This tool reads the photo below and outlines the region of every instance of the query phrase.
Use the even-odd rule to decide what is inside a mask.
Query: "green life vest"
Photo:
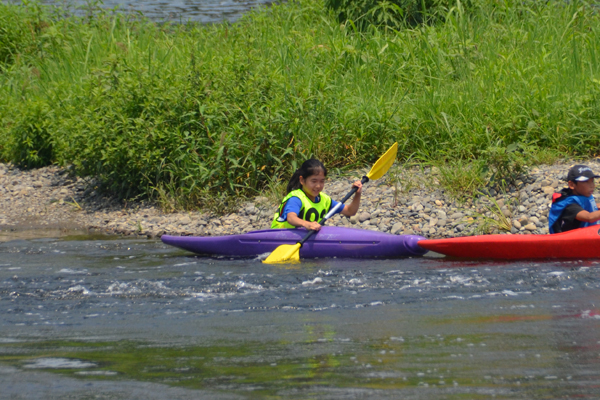
[[[319,202],[315,203],[311,201],[305,193],[300,189],[296,189],[288,194],[282,201],[282,202],[275,214],[273,220],[271,227],[272,229],[291,228],[297,228],[287,222],[288,221],[280,217],[288,200],[292,197],[296,197],[300,199],[302,203],[301,209],[298,215],[299,218],[311,222],[318,221],[324,217],[331,207],[331,198],[326,194],[321,192],[319,196],[320,198]]]

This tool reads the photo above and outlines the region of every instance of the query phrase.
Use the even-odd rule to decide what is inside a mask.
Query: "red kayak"
[[[600,226],[597,225],[556,234],[538,235],[482,235],[444,239],[422,240],[417,244],[426,249],[452,257],[486,259],[505,259],[509,260],[522,259],[581,259],[600,258]]]

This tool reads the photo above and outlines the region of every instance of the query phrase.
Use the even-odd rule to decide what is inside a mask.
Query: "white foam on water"
[[[0,337],[0,343],[19,343],[24,341],[16,339],[10,338],[4,338]]]
[[[175,264],[172,266],[177,267],[181,266],[194,265],[198,263],[195,260],[194,262],[190,262],[184,263]]]
[[[208,300],[219,299],[223,299],[234,296],[239,295],[241,293],[213,293],[195,292],[186,293],[186,296],[191,296],[193,299],[201,301]],[[256,293],[254,292],[246,292],[241,294],[244,295],[250,293]],[[189,297],[184,300],[190,299]]]
[[[391,270],[384,273],[387,274],[400,274],[398,275],[404,274],[404,272],[400,270]]]
[[[267,252],[262,254],[261,254],[257,256],[254,260],[258,261],[262,261],[266,259],[271,253],[272,252]]]
[[[317,273],[318,275],[323,276],[329,276],[334,275],[334,272],[330,270],[324,271],[320,269],[319,270]]]
[[[238,281],[235,285],[238,289],[245,288],[255,290],[261,290],[265,289],[261,286],[263,285],[256,285],[242,281]]]
[[[213,294],[198,292],[194,293],[189,293],[189,295],[193,298],[201,301],[211,299],[217,298],[217,295]]]
[[[378,372],[372,372],[365,375],[370,378],[388,379],[393,378],[393,379],[402,378],[406,376],[407,375],[401,372],[389,371],[382,371]]]
[[[466,286],[470,286],[474,285],[474,280],[472,277],[457,275],[453,275],[449,277],[449,281],[452,283],[456,284],[460,284]]]
[[[79,360],[75,359],[59,358],[39,358],[28,364],[24,365],[24,368],[37,369],[79,369],[96,367],[98,365],[90,362],[86,362]]]
[[[64,268],[58,271],[59,273],[74,274],[87,274],[89,270],[85,269],[81,270],[76,270],[68,268]]]
[[[309,285],[314,285],[321,284],[323,283],[323,279],[319,277],[315,277],[312,281],[306,281],[302,282],[302,285],[306,286]]]
[[[85,288],[84,286],[80,285],[76,285],[66,290],[69,292],[73,293],[77,293],[81,294],[86,295],[90,294],[90,291]]]
[[[113,371],[78,371],[74,373],[77,375],[96,376],[112,376],[117,375],[117,372]]]
[[[120,282],[116,282],[112,284],[107,288],[107,292],[111,294],[121,294],[125,292],[125,291],[129,289],[129,284]],[[139,288],[138,291],[139,293]]]
[[[150,293],[154,291],[168,292],[172,292],[172,290],[164,285],[162,281],[157,281],[139,280],[131,283],[126,282],[122,282],[116,281],[109,285],[106,290],[106,294],[110,295],[114,295],[127,294],[127,295],[144,293],[145,292]]]

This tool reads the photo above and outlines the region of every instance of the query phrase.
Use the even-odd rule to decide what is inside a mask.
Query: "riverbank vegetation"
[[[125,15],[100,12],[78,18],[30,2],[19,6],[0,3],[0,159],[30,168],[51,164],[69,165],[76,174],[93,177],[101,187],[124,198],[139,196],[158,198],[179,208],[220,207],[240,197],[259,194],[275,179],[287,179],[299,163],[314,155],[333,168],[357,168],[373,162],[396,140],[399,144],[399,163],[419,162],[439,166],[445,184],[459,192],[476,184],[505,180],[528,164],[547,161],[561,155],[589,157],[598,154],[600,109],[600,18],[596,9],[584,1],[555,2],[484,0],[465,9],[460,1],[435,9],[439,19],[357,27],[353,21],[340,21],[341,9],[332,10],[317,0],[298,0],[251,12],[238,22],[204,26],[194,24],[164,25]]]

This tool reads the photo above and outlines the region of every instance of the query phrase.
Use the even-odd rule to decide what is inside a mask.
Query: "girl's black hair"
[[[316,159],[309,159],[304,162],[299,169],[295,171],[290,180],[287,186],[287,194],[294,190],[302,188],[299,179],[301,175],[305,179],[311,176],[318,174],[321,169],[326,177],[327,175],[327,170],[323,163]]]

